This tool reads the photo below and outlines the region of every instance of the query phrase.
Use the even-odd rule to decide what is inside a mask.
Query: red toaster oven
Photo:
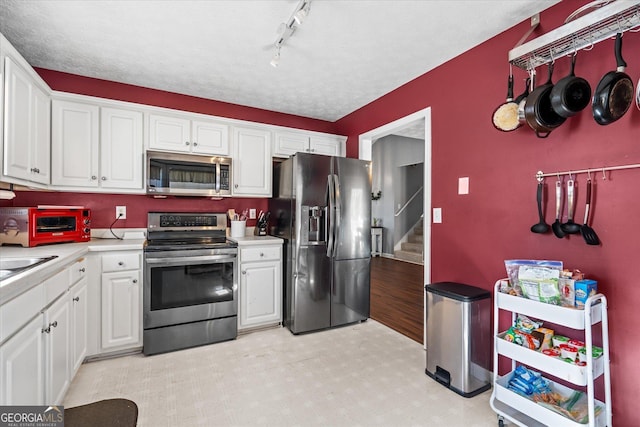
[[[90,210],[85,208],[45,207],[2,207],[0,211],[0,245],[20,245],[24,247],[32,247],[47,244],[69,242],[86,242],[90,240],[90,227],[91,219]]]

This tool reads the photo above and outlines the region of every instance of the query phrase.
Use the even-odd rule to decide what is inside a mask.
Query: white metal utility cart
[[[496,281],[494,295],[494,334],[493,391],[490,400],[491,407],[498,415],[498,425],[502,427],[506,420],[520,426],[529,427],[538,426],[561,427],[612,427],[611,395],[607,309],[607,301],[605,295],[597,294],[587,298],[584,310],[552,305],[500,292],[500,285],[503,280]],[[518,313],[555,324],[584,331],[587,359],[586,366],[578,366],[510,342],[500,337],[499,324],[500,310],[511,311],[513,323]],[[508,389],[507,385],[518,363],[526,365],[541,373],[545,373],[578,386],[586,386],[588,404],[589,424],[582,424],[538,404]],[[593,341],[593,326],[601,322],[603,354],[594,360],[592,353]],[[604,376],[605,402],[595,400],[594,380],[602,375]],[[512,371],[503,376],[499,376],[498,365],[499,354],[512,360]],[[553,382],[554,389],[566,395],[572,389]],[[595,417],[596,405],[604,409]]]

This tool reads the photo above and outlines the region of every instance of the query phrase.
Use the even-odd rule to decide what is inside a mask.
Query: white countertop
[[[142,250],[145,240],[137,239],[124,240],[112,239],[92,239],[89,243],[67,243],[41,246],[30,248],[7,246],[0,247],[0,257],[5,258],[13,257],[15,258],[48,257],[56,254],[57,258],[34,267],[16,275],[0,281],[0,306],[30,289],[64,268],[68,265],[89,252],[131,250]]]
[[[248,246],[263,245],[278,244],[282,244],[284,240],[280,238],[272,236],[263,236],[247,235],[242,237],[228,237],[228,239],[238,244],[238,246]]]

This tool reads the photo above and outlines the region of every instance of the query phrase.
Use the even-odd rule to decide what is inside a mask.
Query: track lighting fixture
[[[294,18],[295,22],[299,25],[301,25],[304,20],[307,16],[310,10],[310,0],[306,1],[302,1],[303,5],[302,6],[298,11],[294,13]]]
[[[270,62],[270,66],[277,67],[279,64],[281,46],[294,34],[296,26],[300,26],[309,13],[311,0],[300,0],[289,19],[285,22],[280,24],[278,31],[278,36],[274,44],[275,48],[275,52]]]
[[[279,64],[280,56],[280,48],[278,45],[276,48],[276,51],[272,58],[270,62],[270,65],[275,68],[277,68]]]

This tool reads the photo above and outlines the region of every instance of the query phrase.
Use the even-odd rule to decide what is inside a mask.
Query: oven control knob
[[[88,234],[90,233],[90,229],[88,228],[83,228],[83,230],[84,234]]]
[[[83,222],[85,225],[89,225],[91,221],[90,219],[85,218],[83,221]]]

